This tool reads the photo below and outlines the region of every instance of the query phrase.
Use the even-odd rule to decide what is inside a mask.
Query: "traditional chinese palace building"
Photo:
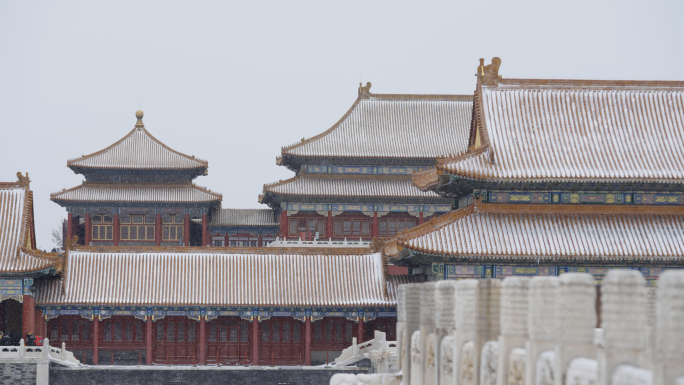
[[[146,130],[142,121],[143,113],[138,110],[136,126],[125,137],[103,150],[68,161],[67,166],[75,173],[84,175],[85,179],[82,185],[52,194],[51,200],[67,209],[68,214],[66,238],[71,239],[72,235],[78,235],[80,244],[97,246],[202,246],[211,243],[207,226],[212,212],[221,206],[222,195],[192,183],[196,177],[207,174],[208,162],[178,152],[161,143]]]
[[[333,358],[356,337],[361,341],[372,338],[374,330],[388,331],[390,339],[395,338],[396,304],[395,287],[409,277],[388,274],[387,260],[369,248],[331,248],[263,247],[274,240],[280,227],[271,209],[246,210],[221,208],[221,195],[191,183],[195,177],[207,174],[208,162],[170,149],[151,135],[142,124],[142,112],[138,110],[135,128],[118,142],[98,152],[68,161],[68,167],[87,178],[82,185],[50,195],[53,201],[68,209],[67,240],[64,253],[44,255],[34,251],[30,190],[13,183],[8,197],[0,203],[15,211],[3,216],[2,228],[14,231],[2,244],[11,280],[2,279],[2,291],[24,305],[24,330],[44,335],[55,344],[63,343],[88,363],[170,363],[244,363],[307,364],[324,362],[329,353]],[[14,314],[23,305],[5,301],[2,306]]]
[[[25,336],[29,331],[33,332],[44,329],[44,319],[41,308],[35,307],[36,285],[39,280],[61,273],[63,269],[63,260],[56,254],[40,252],[36,248],[33,208],[33,194],[30,188],[28,175],[18,174],[18,182],[0,182],[0,327],[4,333],[18,333]]]
[[[432,191],[422,191],[411,184],[411,174],[434,166],[437,156],[445,154],[459,154],[467,150],[467,139],[472,113],[472,96],[450,95],[406,95],[372,94],[369,84],[359,87],[358,98],[344,116],[328,130],[314,137],[283,148],[277,164],[288,168],[297,174],[293,178],[264,186],[260,201],[270,206],[279,217],[279,239],[284,240],[299,239],[311,241],[315,238],[331,241],[350,239],[369,241],[373,238],[388,238],[441,214],[451,211],[454,200],[442,197]]]
[[[416,174],[413,181],[422,191],[432,191],[459,201],[462,208],[406,232],[387,244],[384,250],[394,263],[412,267],[413,274],[426,274],[429,280],[498,277],[517,275],[558,275],[564,272],[587,272],[593,274],[599,284],[607,270],[613,268],[639,269],[653,286],[663,269],[684,267],[684,82],[650,81],[611,81],[506,79],[498,75],[500,60],[496,57],[491,65],[478,67],[473,117],[467,153],[438,159],[435,168]]]

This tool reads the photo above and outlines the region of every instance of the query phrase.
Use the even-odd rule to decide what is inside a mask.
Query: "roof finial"
[[[135,115],[137,119],[137,121],[135,127],[140,127],[140,128],[144,127],[143,121],[142,120],[143,116],[143,112],[142,110],[138,110]]]
[[[359,90],[358,88],[359,97],[362,98],[366,99],[370,98],[370,89],[372,85],[371,82],[367,82],[367,84],[366,86],[362,86],[362,83],[359,84]]]
[[[484,66],[484,59],[480,58],[480,64],[476,75],[481,81],[483,85],[490,86],[498,86],[499,81],[503,78],[497,73],[501,64],[501,59],[495,56],[492,60],[492,64]]]

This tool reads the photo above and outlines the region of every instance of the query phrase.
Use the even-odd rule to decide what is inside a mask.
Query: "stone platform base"
[[[200,366],[196,367],[186,366],[81,366],[83,367],[66,368],[50,367],[50,385],[93,385],[97,384],[130,385],[214,385],[222,384],[231,385],[245,384],[250,385],[314,385],[329,384],[332,376],[337,373],[344,373],[355,374],[368,373],[368,368],[337,368],[286,366],[280,367],[256,366],[252,367],[234,366]]]

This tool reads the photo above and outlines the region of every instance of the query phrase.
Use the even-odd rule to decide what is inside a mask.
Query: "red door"
[[[295,319],[284,317],[275,317],[261,322],[260,327],[261,334],[260,349],[260,363],[266,365],[273,363],[276,365],[297,365],[303,362],[303,345],[304,323]]]
[[[191,364],[197,361],[197,322],[186,317],[167,317],[155,322],[155,344],[154,351],[155,355],[154,360],[157,363],[182,364]]]
[[[223,365],[240,363],[238,364],[251,363],[250,348],[250,322],[243,320],[239,317],[220,317],[209,322],[209,329],[207,346],[208,350],[207,363],[219,363]]]

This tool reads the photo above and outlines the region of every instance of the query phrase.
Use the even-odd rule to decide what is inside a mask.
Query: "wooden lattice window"
[[[334,237],[370,237],[370,219],[366,218],[340,218],[334,220]]]
[[[184,224],[176,224],[175,214],[170,214],[167,219],[165,217],[162,232],[163,235],[162,238],[165,241],[179,241],[183,240]]]
[[[326,236],[325,231],[325,219],[321,218],[290,218],[289,223],[289,236],[296,237],[300,235],[300,233],[304,233],[309,234],[312,238],[317,233],[319,233],[319,238],[323,238]]]
[[[103,240],[113,240],[113,217],[108,215],[96,215],[91,218],[92,224],[92,240],[98,241]]]
[[[130,215],[130,223],[122,223],[120,230],[120,239],[128,241],[155,241],[155,228],[153,219],[149,219],[144,215]]]
[[[414,228],[416,225],[416,218],[380,218],[378,221],[378,232],[380,237],[391,237],[395,236],[404,230]]]

